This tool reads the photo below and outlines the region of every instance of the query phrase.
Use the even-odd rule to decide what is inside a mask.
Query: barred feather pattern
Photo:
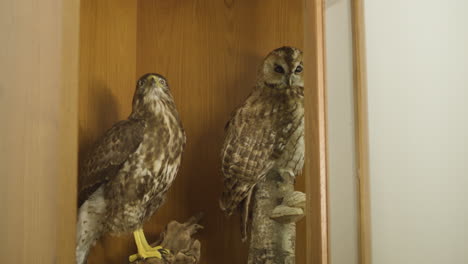
[[[220,207],[226,214],[230,215],[246,197],[252,188],[265,177],[266,173],[274,167],[291,170],[297,173],[301,170],[304,162],[303,115],[303,87],[296,87],[285,92],[268,89],[259,89],[251,94],[244,105],[237,110],[228,124],[226,136],[222,150],[222,172],[224,176],[224,190],[220,202]]]
[[[257,183],[263,180],[270,170],[286,170],[296,175],[301,172],[304,162],[304,113],[303,102],[304,94],[302,70],[302,52],[296,48],[288,47],[283,47],[273,51],[267,55],[260,67],[257,77],[257,84],[242,106],[235,111],[226,127],[226,134],[223,147],[221,152],[222,172],[224,179],[224,187],[219,203],[225,214],[230,215],[237,209],[241,210],[241,225],[242,239],[246,240],[247,224],[250,214],[249,210],[251,197]]]

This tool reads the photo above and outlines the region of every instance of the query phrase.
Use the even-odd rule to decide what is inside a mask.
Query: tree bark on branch
[[[292,172],[286,171],[276,171],[272,170],[267,175],[264,181],[258,184],[253,198],[253,210],[248,264],[295,264],[295,256],[296,222],[304,216],[305,198],[305,194],[294,190],[294,186],[295,178]]]

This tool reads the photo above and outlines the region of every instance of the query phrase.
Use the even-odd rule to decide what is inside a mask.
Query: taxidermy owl
[[[76,262],[82,264],[86,262],[89,251],[94,242],[104,233],[119,234],[133,232],[139,253],[130,257],[134,259],[154,257],[162,258],[167,251],[160,247],[153,248],[147,243],[142,228],[143,223],[151,217],[164,201],[166,193],[174,180],[179,168],[186,138],[176,107],[167,82],[163,76],[156,74],[146,74],[138,80],[134,94],[131,114],[128,119],[115,124],[104,135],[91,150],[80,168],[79,183],[79,207],[77,229]]]
[[[257,82],[255,87],[244,103],[233,114],[231,119],[226,126],[226,135],[221,155],[222,161],[222,173],[224,177],[224,188],[220,201],[220,207],[227,215],[231,215],[235,209],[240,208],[242,221],[242,240],[246,240],[246,228],[249,215],[249,203],[256,184],[263,180],[270,170],[286,171],[296,175],[302,171],[304,160],[304,146],[303,69],[302,52],[296,48],[288,47],[283,47],[273,51],[267,55],[258,71]]]

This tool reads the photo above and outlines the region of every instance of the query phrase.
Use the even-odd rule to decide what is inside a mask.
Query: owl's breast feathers
[[[220,201],[221,208],[229,215],[233,211],[255,185],[275,165],[275,161],[282,156],[291,137],[303,122],[303,87],[294,87],[284,90],[272,89],[267,87],[263,87],[253,91],[244,104],[236,110],[228,125],[222,153],[222,172],[224,176],[224,191]]]

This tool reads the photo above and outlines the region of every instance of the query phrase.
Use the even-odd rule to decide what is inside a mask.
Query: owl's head
[[[148,73],[139,78],[137,82],[133,100],[133,107],[134,109],[143,107],[154,106],[155,103],[161,100],[167,99],[171,97],[167,80],[161,75],[154,73]]]
[[[264,60],[259,72],[259,80],[265,85],[272,88],[283,89],[295,86],[303,87],[303,53],[298,49],[286,46],[277,49],[268,54]]]

